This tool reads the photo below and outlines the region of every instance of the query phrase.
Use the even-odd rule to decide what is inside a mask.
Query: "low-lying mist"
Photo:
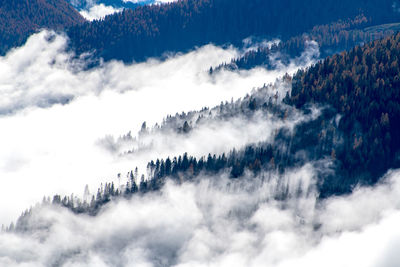
[[[263,101],[280,101],[290,86],[290,78],[276,82],[277,78],[312,63],[318,54],[318,46],[313,41],[302,56],[286,67],[277,63],[275,72],[259,68],[246,71],[219,71],[209,75],[208,70],[239,55],[241,51],[232,47],[224,49],[210,44],[188,53],[171,55],[164,61],[153,59],[143,63],[128,65],[115,61],[87,69],[90,56],[78,59],[66,49],[67,39],[62,35],[44,31],[31,37],[23,47],[17,48],[0,59],[0,148],[0,176],[2,180],[0,208],[1,223],[7,224],[16,219],[19,213],[46,196],[74,194],[80,196],[87,183],[92,191],[103,182],[115,181],[118,173],[125,173],[154,159],[188,152],[195,157],[210,153],[220,153],[252,143],[271,141],[279,129],[293,131],[298,123],[312,119],[320,113],[316,107],[308,115],[295,109],[281,117],[268,110],[247,116],[245,110],[226,117],[215,111],[233,107],[242,110],[238,98],[265,93]],[[400,260],[396,249],[400,241],[399,170],[391,171],[376,186],[355,188],[353,193],[346,196],[318,199],[318,178],[331,173],[331,158],[325,158],[284,170],[248,172],[236,180],[230,177],[228,169],[215,175],[200,174],[191,181],[176,184],[171,178],[159,191],[133,194],[130,199],[121,197],[104,205],[96,216],[74,213],[57,205],[48,204],[36,205],[25,219],[24,231],[4,231],[0,233],[0,266],[256,266],[359,266],[384,267],[399,266]],[[203,116],[200,120],[195,116],[176,115],[177,123],[169,127],[167,115],[183,112]],[[124,138],[117,138],[129,132],[140,134]],[[233,105],[219,105],[227,100]],[[141,127],[144,120],[148,127]],[[202,110],[196,114],[190,110]]]
[[[112,6],[107,6],[101,3],[102,4],[93,5],[79,11],[82,16],[86,19],[90,21],[96,20],[100,20],[105,18],[105,16],[120,12],[124,9],[120,8],[116,8]]]
[[[210,76],[208,72],[210,66],[217,66],[239,55],[240,51],[231,47],[225,49],[211,45],[204,46],[186,54],[171,55],[164,61],[151,59],[144,63],[128,65],[115,61],[102,64],[95,68],[87,69],[89,55],[85,58],[76,59],[72,53],[66,51],[67,40],[65,36],[46,31],[43,31],[30,37],[24,46],[13,50],[0,59],[0,148],[0,176],[2,180],[0,208],[0,223],[8,224],[18,216],[20,212],[47,196],[58,194],[81,194],[86,183],[92,189],[117,177],[117,173],[125,173],[149,158],[138,158],[134,161],[128,157],[118,157],[105,151],[97,144],[106,136],[119,136],[130,131],[134,133],[139,131],[144,120],[150,126],[160,123],[166,115],[184,111],[199,110],[205,106],[217,106],[222,101],[240,98],[251,92],[252,88],[273,82],[287,72],[292,73],[298,69],[312,63],[314,58],[307,55],[318,53],[318,49],[312,48],[305,53],[305,60],[300,65],[295,63],[272,71],[258,68],[247,71],[221,71]],[[260,131],[269,127],[267,122],[260,128],[256,122],[249,122],[238,119],[231,124],[226,124],[224,135],[220,132],[219,140],[225,140],[215,151],[219,152],[229,147],[228,140],[237,140],[237,145],[260,140],[260,136],[250,133],[246,139],[241,141],[239,128]],[[201,135],[190,139],[191,144],[184,145],[181,150],[172,150],[177,152],[187,149],[196,154],[203,153]],[[214,126],[210,125],[207,129],[212,132]],[[163,156],[168,151],[158,151]]]
[[[105,16],[119,12],[120,12],[125,8],[125,4],[147,5],[160,4],[175,2],[177,0],[126,0],[114,1],[113,5],[108,5],[107,1],[91,0],[70,0],[70,2],[74,7],[78,9],[81,15],[86,19],[90,21],[104,19]]]
[[[249,175],[239,179],[230,179],[225,175],[199,177],[195,181],[177,185],[170,181],[160,192],[135,195],[131,200],[122,199],[110,203],[95,217],[73,214],[66,209],[51,205],[38,206],[34,209],[28,225],[30,230],[24,233],[0,233],[0,264],[6,266],[276,266],[376,266],[382,267],[397,266],[400,261],[395,249],[400,241],[398,226],[400,221],[399,182],[399,171],[389,172],[382,183],[372,188],[357,188],[352,195],[333,198],[321,201],[317,199],[316,178],[317,173],[327,171],[316,166],[322,166],[311,162],[302,167],[287,171],[283,176],[274,172],[261,174],[256,177]],[[283,192],[287,196],[284,201],[280,196]]]
[[[252,91],[251,94],[237,100],[223,103],[211,109],[205,108],[199,111],[192,111],[171,116],[164,119],[161,125],[156,124],[153,128],[143,124],[141,130],[135,135],[130,132],[118,137],[109,135],[99,141],[99,145],[116,156],[128,157],[135,162],[142,162],[146,164],[152,160],[176,156],[186,153],[197,158],[210,154],[220,155],[229,151],[234,148],[240,149],[249,144],[264,143],[272,143],[277,132],[284,128],[293,134],[295,126],[307,121],[314,120],[320,115],[320,109],[315,107],[310,108],[310,113],[306,114],[289,106],[280,103],[284,95],[290,91],[291,85],[289,81],[281,81],[271,85],[265,86]],[[281,118],[276,110],[268,110],[267,105],[286,108],[286,118]],[[260,105],[264,102],[265,108],[250,109],[248,105],[252,101]]]

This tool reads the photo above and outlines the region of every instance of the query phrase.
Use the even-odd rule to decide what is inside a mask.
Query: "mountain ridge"
[[[21,45],[23,44],[29,35],[42,28],[47,28],[55,30],[63,30],[77,24],[83,23],[85,20],[73,7],[63,0],[31,0],[27,1],[21,0],[12,0],[14,1],[0,0],[0,55],[4,55],[10,48]]]
[[[311,0],[299,2],[291,0],[266,2],[255,0],[250,1],[238,0],[233,2],[224,0],[182,0],[172,3],[159,5],[139,7],[133,10],[127,9],[120,13],[107,16],[104,20],[91,23],[87,23],[68,29],[68,34],[71,40],[71,46],[78,54],[91,51],[106,60],[117,59],[125,62],[142,61],[150,57],[160,57],[166,52],[185,52],[195,47],[210,43],[218,45],[231,44],[235,46],[240,46],[243,39],[252,36],[272,38],[280,38],[284,41],[289,38],[310,30],[315,26],[329,23],[342,19],[353,18],[361,13],[365,15],[370,23],[375,24],[390,23],[400,19],[400,14],[394,9],[390,0],[386,0],[379,4],[375,1],[357,1],[349,3],[345,1],[326,1],[322,4],[318,1]]]

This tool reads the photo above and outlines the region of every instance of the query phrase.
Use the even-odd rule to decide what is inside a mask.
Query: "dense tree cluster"
[[[177,183],[196,180],[204,174],[217,178],[223,173],[233,179],[240,179],[246,176],[258,177],[272,173],[283,175],[288,170],[308,163],[331,162],[318,170],[318,189],[321,198],[351,192],[356,185],[371,185],[376,183],[388,169],[400,167],[400,33],[329,57],[305,70],[301,70],[292,77],[286,76],[277,83],[291,84],[285,97],[276,94],[274,85],[263,86],[240,100],[222,103],[215,108],[168,116],[160,126],[155,127],[155,131],[172,130],[183,135],[188,135],[203,123],[240,116],[250,120],[256,114],[273,114],[273,118],[284,121],[295,112],[307,117],[315,106],[321,111],[319,115],[297,123],[293,131],[283,127],[276,131],[272,140],[245,146],[221,155],[208,154],[198,158],[185,154],[171,158],[159,159],[149,162],[146,175],[139,174],[137,169],[126,174],[127,180],[121,187],[111,182],[101,186],[94,195],[86,194],[85,198],[55,196],[51,199],[45,199],[44,204],[63,206],[77,213],[97,214],[102,206],[114,199],[129,198],[135,195],[158,191],[168,179]],[[352,9],[346,9],[341,1],[318,3],[312,6],[311,1],[288,5],[289,1],[269,2],[269,9],[260,9],[264,1],[247,1],[247,7],[241,6],[242,1],[205,0],[199,1],[183,0],[173,4],[141,7],[110,16],[103,21],[97,21],[72,28],[70,32],[73,44],[80,52],[96,48],[101,55],[109,58],[118,57],[125,60],[140,59],[153,55],[158,55],[166,50],[179,50],[211,41],[218,43],[237,42],[251,34],[276,35],[287,30],[289,35],[297,34],[315,23],[316,18],[300,23],[298,17],[288,18],[293,14],[301,14],[302,5],[307,7],[304,14],[322,6],[338,11],[334,18],[320,13],[319,20],[328,21],[352,14]],[[327,47],[337,47],[351,45],[384,35],[393,30],[393,25],[365,28],[369,22],[385,22],[397,15],[391,16],[392,7],[385,9],[387,2],[379,3],[382,9],[377,8],[378,3],[370,1],[354,1],[363,9],[365,15],[354,20],[314,27],[309,35]],[[282,44],[289,54],[302,47],[303,37],[295,37]],[[26,220],[32,212],[27,210],[12,229],[24,230]],[[267,12],[279,10],[280,5],[294,6],[296,10],[285,10],[278,18]],[[128,141],[133,137],[129,134],[120,139]],[[244,20],[249,14],[253,14],[254,20]],[[143,124],[141,132],[146,135],[147,127]],[[373,9],[378,12],[371,19]],[[352,7],[352,3],[344,3]],[[232,4],[229,8],[223,6]],[[286,25],[283,20],[289,21]]]
[[[71,6],[63,0],[11,0],[0,0],[0,55],[4,54],[8,50],[13,47],[22,44],[30,34],[41,28],[48,28],[56,30],[64,29],[84,22],[83,17]]]
[[[362,11],[371,23],[376,24],[391,22],[400,18],[400,14],[394,11],[391,0],[375,1],[355,1],[333,0],[323,1],[309,0],[305,1],[285,0],[262,1],[258,0],[237,0],[233,1],[225,0],[181,0],[174,3],[139,7],[133,10],[128,9],[120,13],[108,16],[103,20],[72,27],[68,32],[71,39],[71,45],[79,53],[94,51],[106,60],[113,59],[119,59],[129,62],[133,60],[140,61],[149,57],[160,56],[167,51],[183,51],[209,43],[222,44],[231,43],[235,45],[241,45],[242,40],[250,36],[278,37],[284,40],[310,30],[316,25],[326,24],[342,19],[354,18]]]
[[[249,51],[239,58],[233,59],[229,63],[225,63],[215,68],[213,71],[217,71],[221,69],[250,69],[259,66],[263,66],[267,68],[274,68],[277,62],[285,64],[289,64],[291,59],[301,56],[301,53],[305,51],[307,47],[307,42],[312,40],[317,42],[320,47],[320,56],[324,58],[345,50],[349,50],[359,44],[366,43],[392,35],[400,29],[400,24],[387,24],[373,27],[369,27],[371,23],[368,20],[364,15],[360,15],[355,18],[324,25],[317,25],[310,31],[273,45],[270,47],[259,47],[258,49]]]
[[[228,171],[232,178],[241,177],[246,169],[256,174],[262,171],[271,171],[284,172],[289,168],[298,166],[307,162],[330,158],[333,162],[332,170],[334,174],[325,174],[319,177],[319,189],[321,197],[350,192],[358,184],[374,184],[390,168],[399,168],[400,132],[400,96],[398,88],[400,88],[400,70],[398,65],[400,54],[400,33],[388,38],[365,45],[326,59],[307,69],[299,71],[292,79],[292,90],[282,101],[290,106],[275,104],[263,88],[238,102],[221,104],[219,108],[221,117],[228,116],[230,109],[234,113],[238,112],[235,107],[240,107],[241,113],[250,116],[257,111],[274,112],[278,118],[284,119],[290,111],[292,105],[306,113],[310,104],[328,106],[317,119],[306,121],[296,126],[293,134],[282,128],[276,135],[273,142],[250,145],[238,151],[234,150],[225,155],[210,155],[197,159],[186,154],[172,159],[160,159],[149,163],[148,168],[150,176],[139,185],[137,191],[158,190],[168,176],[179,182],[195,177],[202,173],[211,174]],[[197,115],[180,115],[176,118],[168,117],[170,122],[178,120],[178,125]]]
[[[301,70],[291,78],[286,75],[285,80],[292,83],[292,89],[283,99],[283,105],[275,101],[271,95],[272,85],[263,87],[242,99],[232,103],[222,103],[218,107],[168,117],[158,129],[173,128],[182,134],[190,134],[190,130],[182,131],[188,127],[196,127],[208,112],[214,118],[222,118],[241,114],[250,119],[256,112],[273,113],[276,118],[284,120],[293,112],[302,112],[304,116],[311,112],[309,107],[320,106],[321,114],[315,118],[298,123],[293,131],[283,128],[276,132],[273,141],[254,144],[220,155],[208,155],[198,158],[185,154],[173,158],[159,159],[149,162],[146,176],[138,174],[137,169],[127,174],[128,180],[125,186],[117,187],[112,183],[100,187],[96,195],[84,201],[74,197],[62,197],[57,195],[46,202],[64,206],[77,213],[96,214],[102,206],[111,200],[158,190],[163,186],[167,179],[180,183],[195,180],[203,175],[218,177],[223,173],[234,179],[240,179],[246,175],[263,176],[269,173],[284,174],[287,170],[301,166],[308,162],[319,162],[327,160],[333,164],[319,168],[318,181],[318,188],[321,198],[351,192],[355,185],[373,185],[390,168],[398,168],[400,164],[400,92],[400,69],[398,64],[400,57],[400,33],[390,37],[367,44],[328,58],[305,70]],[[15,226],[23,225],[23,219],[31,213],[27,212]]]
[[[221,175],[226,175],[232,179],[241,179],[245,176],[262,178],[267,180],[272,175],[282,176],[290,169],[303,166],[307,162],[320,160],[325,157],[331,158],[334,150],[341,146],[341,134],[337,127],[335,120],[336,112],[330,108],[323,108],[321,114],[315,118],[311,117],[298,125],[292,132],[284,126],[274,134],[273,140],[249,145],[239,149],[233,149],[229,152],[221,155],[209,154],[198,158],[185,154],[171,158],[159,159],[149,162],[147,166],[146,175],[140,174],[137,168],[124,175],[118,174],[119,178],[126,178],[126,183],[118,187],[113,183],[107,183],[101,186],[94,195],[86,194],[83,199],[75,196],[65,196],[55,195],[52,199],[44,198],[44,204],[53,204],[67,208],[76,213],[87,213],[95,216],[104,204],[123,198],[130,198],[135,195],[159,191],[168,179],[178,184],[189,181],[195,182],[203,176],[215,177],[216,180]],[[163,124],[150,130],[144,125],[141,131],[154,131],[173,130],[183,135],[190,134],[190,131],[182,131],[189,122],[194,129],[212,118],[217,120],[232,117],[243,116],[249,120],[260,113],[274,115],[268,119],[285,120],[299,111],[288,105],[283,105],[274,98],[274,84],[260,88],[244,98],[234,102],[227,102],[211,109],[205,108],[197,112],[191,112],[168,117]],[[31,212],[27,210],[14,226],[20,231],[24,231],[25,223]],[[320,180],[330,179],[329,169],[321,169]],[[311,108],[304,108],[301,112],[303,117],[312,114]],[[132,135],[128,134],[120,139],[130,139]],[[286,82],[290,82],[290,76],[285,76]],[[345,188],[349,188],[349,185],[341,185]],[[282,198],[285,194],[276,196]],[[331,167],[332,174],[335,167]]]
[[[305,70],[300,71],[294,76],[291,97],[287,97],[287,102],[300,108],[309,103],[325,103],[331,105],[343,116],[340,122],[340,128],[348,136],[343,150],[335,155],[342,163],[342,171],[347,173],[348,179],[352,179],[356,182],[360,180],[366,183],[374,183],[389,168],[398,168],[400,164],[400,90],[400,71],[399,67],[400,53],[400,33],[390,37],[376,41],[364,46],[358,46],[351,50],[328,58]]]

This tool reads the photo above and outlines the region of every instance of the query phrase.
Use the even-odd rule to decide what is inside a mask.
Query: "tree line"
[[[333,107],[343,116],[338,127],[347,134],[343,151],[335,155],[341,163],[341,171],[346,173],[346,177],[356,182],[360,181],[370,184],[374,183],[390,168],[398,168],[400,164],[399,156],[400,146],[400,71],[399,67],[400,51],[400,33],[386,38],[372,42],[363,46],[357,46],[348,52],[343,52],[323,60],[306,70],[299,71],[293,78],[293,82],[291,96],[287,98],[285,102],[300,108],[310,103],[317,103],[328,104]]]
[[[47,28],[57,30],[63,30],[77,24],[83,23],[85,20],[75,9],[66,2],[62,0],[46,0],[48,1],[31,0],[27,1],[23,0],[0,0],[0,55],[4,55],[8,50],[16,46],[22,45],[31,34],[42,28]]]
[[[341,20],[329,24],[314,26],[311,31],[289,38],[288,40],[275,43],[270,46],[258,48],[247,52],[238,58],[234,58],[228,63],[224,63],[211,70],[210,73],[224,69],[228,69],[232,70],[239,69],[250,69],[258,66],[262,66],[269,69],[276,68],[276,61],[288,65],[294,58],[299,57],[307,48],[308,41],[316,41],[320,49],[320,56],[324,58],[340,52],[348,50],[358,45],[366,43],[395,34],[400,28],[400,24],[381,25],[378,27],[370,27],[371,23],[365,15],[359,15],[353,19]]]
[[[222,45],[229,43],[240,47],[243,39],[252,36],[271,38],[279,38],[285,41],[304,32],[309,32],[315,25],[324,25],[337,21],[355,17],[362,12],[371,24],[379,24],[398,21],[400,14],[393,9],[393,1],[385,0],[378,2],[370,0],[366,1],[359,0],[355,1],[333,0],[324,1],[310,0],[303,1],[287,0],[283,1],[279,0],[264,1],[256,0],[181,0],[176,2],[163,5],[142,6],[135,9],[127,9],[120,13],[107,16],[104,20],[84,23],[73,27],[68,30],[68,34],[71,39],[71,46],[78,54],[93,50],[96,55],[106,59],[119,59],[126,62],[141,61],[151,57],[161,57],[165,51],[180,52],[189,50],[195,47],[211,43]],[[293,46],[288,44],[289,50]]]

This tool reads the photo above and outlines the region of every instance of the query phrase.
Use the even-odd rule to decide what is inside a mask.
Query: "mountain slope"
[[[395,34],[399,29],[399,23],[378,25],[367,27],[370,23],[365,16],[361,15],[353,19],[342,21],[342,20],[326,25],[320,25],[314,26],[312,30],[306,33],[291,38],[285,41],[274,44],[270,46],[266,45],[260,46],[245,53],[238,58],[230,60],[231,62],[222,64],[216,67],[213,71],[217,71],[224,68],[233,70],[238,69],[250,69],[257,66],[261,66],[272,69],[276,67],[277,58],[282,63],[286,65],[290,63],[290,59],[299,57],[311,40],[316,41],[320,48],[320,53],[321,59],[339,52],[351,49],[357,45],[363,44]]]
[[[183,51],[212,42],[219,45],[229,43],[236,45],[241,45],[242,40],[250,36],[279,37],[284,40],[309,30],[316,25],[326,24],[341,19],[353,18],[363,12],[371,23],[376,24],[392,22],[400,19],[400,15],[393,7],[393,1],[385,0],[380,2],[372,1],[335,1],[331,0],[322,2],[313,0],[301,1],[302,2],[292,0],[280,1],[238,0],[234,1],[220,0],[182,0],[175,3],[161,5],[140,7],[133,10],[126,10],[121,13],[108,16],[102,21],[88,23],[72,28],[68,31],[73,47],[79,53],[95,50],[97,55],[107,60],[112,59],[120,59],[128,62],[133,60],[140,61],[152,56],[160,56],[167,51]]]
[[[317,64],[306,71],[301,71],[294,76],[291,96],[286,99],[288,103],[294,104],[298,107],[302,107],[310,103],[328,104],[333,107],[343,116],[338,127],[348,136],[343,150],[336,154],[336,158],[341,162],[341,170],[355,184],[361,181],[365,183],[373,184],[390,168],[400,168],[400,74],[399,62],[400,58],[400,34],[395,35],[369,44],[361,47],[357,46],[350,51],[335,55]],[[339,182],[330,184],[333,192]]]
[[[9,49],[17,45],[21,45],[30,34],[41,28],[47,28],[57,30],[66,29],[64,28],[83,23],[84,19],[73,7],[63,0],[31,0],[27,1],[23,0],[15,0],[11,1],[5,0],[0,0],[0,55],[4,54]]]
[[[73,199],[56,195],[53,199],[53,203],[62,205],[78,213],[85,212],[96,214],[102,205],[117,197],[160,190],[169,178],[178,183],[194,180],[205,175],[216,176],[221,173],[228,173],[231,179],[242,179],[251,173],[256,177],[271,172],[283,177],[286,173],[312,162],[317,171],[317,185],[320,198],[350,193],[358,185],[374,185],[391,168],[400,168],[400,96],[398,88],[400,88],[400,33],[384,39],[379,40],[326,59],[305,70],[300,71],[292,77],[285,76],[281,82],[260,88],[237,102],[226,103],[211,109],[168,117],[163,124],[149,131],[144,124],[137,140],[133,140],[130,133],[120,138],[116,147],[128,144],[142,143],[141,135],[153,134],[157,136],[173,131],[180,135],[183,143],[191,132],[213,121],[218,125],[233,118],[249,121],[253,121],[261,116],[264,120],[279,121],[283,122],[282,126],[276,129],[272,140],[268,140],[220,155],[210,155],[197,158],[187,154],[165,159],[157,159],[148,163],[148,177],[139,177],[137,171],[128,174],[128,182],[122,191],[110,183],[99,189],[96,198],[94,195],[91,203],[78,203]],[[140,153],[140,149],[149,149],[139,147],[139,150],[127,150],[123,154]],[[283,190],[277,198],[286,198]],[[283,91],[288,92],[282,100]],[[304,119],[297,120],[299,116]]]

